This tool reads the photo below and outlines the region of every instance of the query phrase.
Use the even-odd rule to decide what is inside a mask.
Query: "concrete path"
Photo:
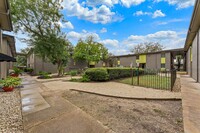
[[[22,106],[22,114],[25,115],[39,111],[47,108],[51,106],[44,100],[45,99],[41,96],[40,92],[42,91],[40,87],[40,83],[39,85],[35,80],[32,80],[32,78],[27,76],[23,76],[22,78],[22,82],[23,88],[21,88],[20,94],[21,92]]]
[[[184,129],[185,133],[200,133],[200,83],[196,83],[193,79],[188,76],[181,76],[181,85],[182,101],[183,111]]]
[[[179,92],[174,92],[159,90],[150,88],[146,88],[142,87],[134,86],[129,85],[115,82],[109,82],[89,83],[85,83],[69,82],[65,80],[59,80],[61,81],[44,82],[43,84],[49,88],[51,90],[57,91],[64,90],[74,90],[79,91],[96,94],[106,96],[116,97],[123,98],[142,99],[155,99],[170,100],[174,100],[181,99],[181,93]]]
[[[25,86],[22,90],[22,95],[26,95],[26,98],[31,99],[33,108],[29,108],[28,113],[26,112],[28,111],[23,111],[24,128],[26,133],[110,133],[114,131],[112,131],[90,116],[77,107],[72,104],[68,101],[66,99],[62,98],[62,91],[54,91],[50,90],[46,87],[37,82],[30,77],[23,77],[27,80],[25,81],[24,82]],[[41,108],[37,110],[33,107],[37,107],[38,103],[42,104],[47,103],[48,107],[46,105],[46,108]],[[32,100],[33,95],[37,95],[38,99],[42,97],[44,101],[41,100]],[[23,100],[23,96],[22,98],[22,102],[27,100]],[[28,93],[27,91],[28,88]]]

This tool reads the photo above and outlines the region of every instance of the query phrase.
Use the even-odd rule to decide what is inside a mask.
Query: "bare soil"
[[[71,102],[92,116],[117,133],[183,133],[183,127],[182,110],[181,101],[157,101],[137,100],[114,98],[100,96],[79,92],[71,91],[67,91],[64,93],[64,97]]]

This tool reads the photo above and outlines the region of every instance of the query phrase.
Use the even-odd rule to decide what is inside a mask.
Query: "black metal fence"
[[[136,71],[132,71],[132,77],[131,81],[130,81],[132,85],[145,87],[152,88],[167,90],[171,90],[171,92],[173,88],[176,80],[176,70],[165,71],[159,70],[146,69],[144,70]]]

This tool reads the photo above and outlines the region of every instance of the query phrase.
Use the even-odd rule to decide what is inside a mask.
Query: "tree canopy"
[[[146,43],[141,43],[133,47],[135,48],[131,49],[131,52],[135,53],[133,54],[146,53],[160,51],[164,49],[164,46],[160,44],[157,42],[144,42]]]
[[[57,64],[58,74],[59,76],[63,73],[64,65],[65,67],[68,59],[70,43],[60,29],[60,24],[59,24],[62,19],[62,15],[63,16],[60,12],[62,8],[61,4],[62,0],[11,0],[12,18],[14,25],[15,32],[19,32],[19,31],[29,36],[29,37],[26,41],[34,50],[38,55],[42,57],[42,59],[47,59],[54,64]]]
[[[73,57],[76,60],[85,60],[88,64],[88,66],[90,62],[99,62],[100,60],[104,60],[108,58],[108,51],[106,47],[104,47],[104,45],[100,43],[94,41],[93,37],[91,36],[89,37],[85,40],[83,41],[81,38],[78,42],[74,50]]]

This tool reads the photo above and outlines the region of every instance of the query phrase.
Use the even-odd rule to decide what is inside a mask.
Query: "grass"
[[[161,76],[155,75],[142,75],[144,76],[140,76],[139,79],[139,85],[137,84],[138,79],[137,75],[136,77],[133,77],[133,85],[135,85],[136,87],[136,85],[145,87],[149,88],[153,88],[166,90],[171,88],[171,86],[170,77]],[[118,82],[132,85],[132,78],[123,78],[125,79],[120,79],[116,81]]]

